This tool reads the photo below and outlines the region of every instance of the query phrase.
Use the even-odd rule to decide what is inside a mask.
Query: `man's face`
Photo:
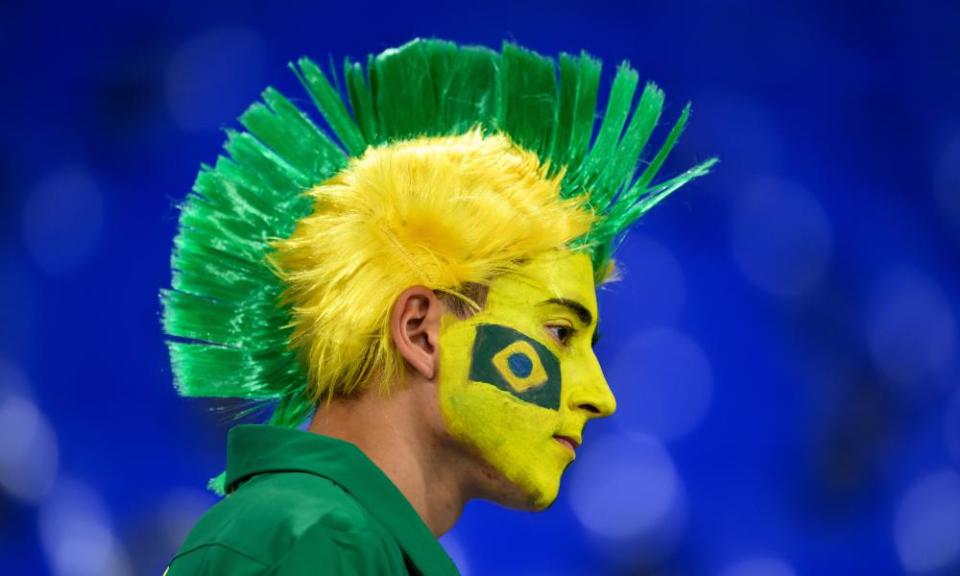
[[[612,414],[616,404],[592,348],[598,316],[592,267],[587,255],[560,251],[534,259],[522,268],[521,273],[504,276],[491,283],[484,310],[463,321],[446,314],[441,329],[440,400],[444,421],[452,437],[478,451],[482,458],[522,492],[529,506],[539,510],[551,504],[557,496],[561,474],[574,458],[587,420]]]

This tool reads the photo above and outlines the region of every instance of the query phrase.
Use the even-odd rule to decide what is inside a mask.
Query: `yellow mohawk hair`
[[[517,147],[504,135],[484,135],[479,129],[457,136],[427,137],[370,148],[360,157],[352,160],[342,172],[308,192],[314,203],[314,213],[300,220],[290,238],[275,241],[268,261],[286,286],[281,303],[291,306],[292,347],[298,350],[307,369],[311,400],[353,393],[375,378],[384,386],[398,376],[402,365],[390,338],[389,321],[393,302],[404,289],[414,285],[454,292],[466,283],[487,283],[499,275],[516,268],[520,262],[550,250],[562,249],[589,230],[595,217],[583,208],[584,198],[560,199],[562,172],[550,177],[536,154]]]

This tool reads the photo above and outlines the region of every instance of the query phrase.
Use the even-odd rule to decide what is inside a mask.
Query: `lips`
[[[580,444],[580,439],[569,436],[563,435],[554,435],[553,438],[559,443],[565,446],[575,454],[576,450]]]

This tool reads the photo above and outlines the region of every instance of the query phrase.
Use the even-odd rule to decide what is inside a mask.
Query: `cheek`
[[[559,417],[557,412],[524,403],[505,392],[487,384],[468,382],[442,395],[442,410],[449,433],[460,442],[475,449],[487,464],[499,472],[513,485],[519,487],[535,507],[541,508],[550,504],[556,496],[562,474],[571,460],[565,448],[552,438],[557,429]]]
[[[555,499],[561,476],[570,459],[565,448],[552,438],[559,425],[560,413],[518,399],[513,395],[490,384],[469,380],[472,345],[472,332],[466,327],[457,327],[445,333],[441,340],[441,363],[439,379],[439,391],[442,414],[448,431],[453,438],[477,451],[486,462],[527,494],[536,507],[544,507]]]
[[[467,440],[492,460],[504,462],[509,460],[530,461],[528,457],[541,451],[556,429],[558,417],[557,413],[521,402],[510,395],[487,384],[468,382],[442,396],[442,407],[449,431],[456,437]]]

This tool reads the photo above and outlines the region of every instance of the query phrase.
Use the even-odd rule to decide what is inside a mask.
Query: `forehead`
[[[584,306],[596,318],[597,307],[592,265],[590,259],[586,254],[558,251],[545,254],[531,260],[516,273],[503,276],[491,283],[487,301],[487,307],[510,307],[525,308],[542,304],[547,300],[556,299],[573,300]]]

